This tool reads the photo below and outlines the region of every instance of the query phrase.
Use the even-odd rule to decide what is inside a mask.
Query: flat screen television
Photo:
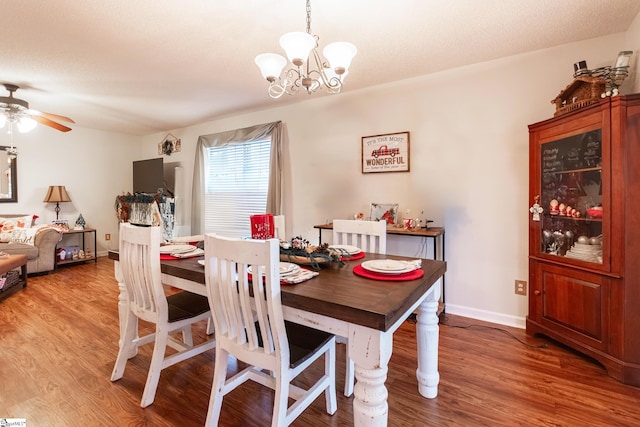
[[[164,187],[163,158],[146,159],[133,162],[133,193],[151,193],[155,194]]]

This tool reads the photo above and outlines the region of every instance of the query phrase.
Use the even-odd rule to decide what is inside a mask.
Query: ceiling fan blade
[[[60,131],[65,132],[72,130],[72,129],[68,127],[58,123],[43,116],[33,115],[32,118],[42,124],[53,128]]]
[[[51,113],[42,112],[35,110],[30,110],[30,114],[33,116],[39,116],[47,118],[54,120],[58,120],[65,121],[71,123],[75,123],[75,121],[70,118],[63,116]]]

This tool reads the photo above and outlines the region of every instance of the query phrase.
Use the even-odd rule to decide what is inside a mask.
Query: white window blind
[[[225,146],[208,148],[207,153],[205,189],[205,233],[214,233],[229,237],[250,237],[250,215],[265,213],[268,188],[271,139],[257,141],[236,143]]]

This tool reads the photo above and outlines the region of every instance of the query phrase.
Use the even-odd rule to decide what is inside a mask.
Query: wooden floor
[[[154,404],[144,410],[139,406],[151,353],[149,345],[128,362],[123,379],[113,383],[109,379],[117,351],[118,335],[117,286],[113,276],[113,262],[104,257],[97,262],[61,268],[49,275],[29,278],[29,287],[0,302],[0,418],[26,418],[28,426],[202,426],[205,420],[212,377],[214,351],[183,362],[162,372]],[[389,426],[640,426],[640,389],[624,385],[608,377],[598,364],[548,340],[527,338],[522,330],[499,327],[445,314],[440,331],[440,385],[437,399],[425,399],[418,394],[415,375],[416,365],[415,324],[406,321],[395,335],[387,383],[389,391]],[[267,426],[270,419],[273,393],[249,382],[225,397],[220,426]],[[324,412],[324,400],[320,398],[295,421],[294,426],[352,426],[351,400],[339,393],[337,414],[330,416]],[[344,346],[338,346],[338,390],[344,386]],[[196,336],[204,338],[204,325],[200,325]]]

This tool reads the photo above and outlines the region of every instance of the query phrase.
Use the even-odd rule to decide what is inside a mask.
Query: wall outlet
[[[112,238],[111,237],[110,234],[105,234],[105,240],[108,241]]]
[[[515,294],[519,295],[523,295],[526,296],[527,294],[527,282],[523,280],[516,280],[515,283]]]

